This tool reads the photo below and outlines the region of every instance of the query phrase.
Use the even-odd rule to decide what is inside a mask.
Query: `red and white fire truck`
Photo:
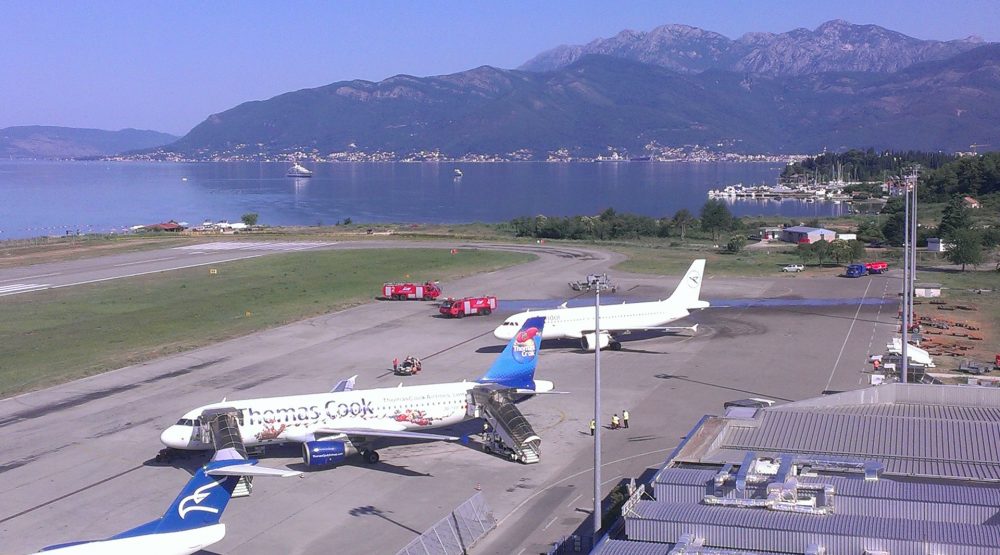
[[[458,318],[462,318],[467,315],[479,314],[488,315],[497,307],[497,298],[494,296],[478,296],[459,299],[449,298],[443,301],[438,311],[443,315]]]
[[[437,299],[442,293],[440,286],[437,283],[428,281],[422,284],[408,283],[384,283],[382,291],[382,298],[392,300],[406,300],[410,299],[431,300]]]
[[[865,263],[866,270],[869,274],[873,274],[877,273],[880,274],[888,270],[888,266],[887,262],[881,261],[871,262]]]

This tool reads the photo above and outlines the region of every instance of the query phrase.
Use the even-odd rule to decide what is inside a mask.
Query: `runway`
[[[107,536],[160,515],[201,459],[193,458],[176,467],[153,465],[159,432],[191,408],[227,397],[231,399],[328,391],[338,380],[358,373],[358,388],[456,381],[480,377],[502,347],[490,334],[509,312],[457,320],[439,318],[428,302],[372,302],[361,306],[99,376],[0,401],[0,429],[5,441],[0,463],[0,534],[5,552],[24,553],[52,543]],[[528,467],[484,454],[478,444],[412,443],[381,448],[382,462],[372,467],[359,461],[285,480],[260,480],[250,498],[234,500],[224,517],[229,533],[211,552],[249,554],[338,552],[346,554],[393,553],[480,488],[501,524],[471,552],[504,554],[544,552],[553,541],[585,525],[591,501],[589,418],[593,394],[593,355],[578,350],[574,341],[544,342],[537,376],[572,394],[545,396],[520,405],[542,440],[542,462]],[[633,419],[630,430],[605,431],[605,490],[656,465],[703,414],[720,412],[723,401],[750,396],[792,400],[860,386],[865,355],[893,331],[895,308],[872,300],[893,297],[900,281],[892,275],[851,280],[784,276],[762,279],[715,279],[709,266],[702,297],[724,299],[848,299],[825,305],[744,306],[704,310],[683,323],[700,323],[698,335],[625,336],[622,351],[602,354],[604,417],[628,407]],[[565,284],[590,273],[607,271],[621,257],[584,247],[502,246],[537,253],[538,261],[445,284],[449,295],[496,294],[502,299],[565,299],[577,295]],[[176,253],[172,249],[92,260],[68,274],[125,275],[125,269],[179,266],[210,254]],[[626,292],[622,300],[657,298],[669,293],[680,278],[613,274]],[[424,373],[401,379],[387,371],[391,358],[410,354],[424,358]],[[301,468],[297,447],[267,457],[262,464]],[[371,244],[361,243],[315,248],[363,248]],[[261,255],[252,251],[224,255]],[[480,428],[474,421],[466,432]]]

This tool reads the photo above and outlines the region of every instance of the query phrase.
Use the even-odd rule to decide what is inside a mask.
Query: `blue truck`
[[[847,267],[845,276],[853,278],[861,277],[867,274],[867,267],[863,264],[852,264]]]

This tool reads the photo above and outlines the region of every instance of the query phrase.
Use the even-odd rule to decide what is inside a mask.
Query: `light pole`
[[[910,216],[910,181],[908,177],[904,179],[904,234],[903,248],[904,252],[902,290],[902,317],[901,322],[902,326],[901,335],[901,366],[900,381],[907,384],[908,370],[908,305],[909,261],[909,246],[910,232],[909,228]]]
[[[601,285],[598,281],[596,285],[595,306],[595,328],[594,335],[595,347],[594,400],[594,421],[595,425],[594,442],[594,501],[593,524],[594,540],[596,543],[602,523],[601,507],[602,503],[601,488],[601,433],[600,416],[601,412],[600,395],[601,376],[600,367],[600,295]]]

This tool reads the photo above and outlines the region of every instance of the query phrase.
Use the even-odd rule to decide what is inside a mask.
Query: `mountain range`
[[[750,33],[733,40],[716,33],[682,25],[666,25],[647,32],[627,31],[583,45],[562,46],[536,56],[514,71],[486,66],[448,75],[425,77],[398,75],[378,82],[354,80],[286,93],[267,100],[247,102],[209,117],[176,142],[135,155],[156,159],[244,160],[286,154],[324,159],[426,159],[438,156],[472,159],[544,159],[554,151],[561,157],[587,157],[613,152],[640,157],[687,145],[738,153],[802,153],[859,148],[962,151],[973,145],[1000,145],[1000,45],[973,37],[945,42],[921,40],[873,25],[855,25],[835,19],[811,31],[800,28],[786,33]]]
[[[120,152],[152,148],[174,142],[179,138],[173,135],[148,130],[126,129],[117,131],[49,126],[18,126],[0,129],[0,158],[59,158],[66,159],[113,155]]]
[[[549,71],[565,67],[588,54],[606,55],[659,66],[683,73],[695,73],[713,69],[772,76],[802,75],[829,72],[866,72],[885,73],[894,72],[917,63],[948,58],[984,44],[982,38],[974,37],[946,42],[916,39],[875,25],[854,25],[842,20],[831,20],[812,31],[800,28],[784,33],[747,33],[735,41],[714,32],[679,24],[662,25],[649,32],[623,31],[610,39],[597,39],[585,45],[563,45],[538,55],[518,68],[530,71]]]

